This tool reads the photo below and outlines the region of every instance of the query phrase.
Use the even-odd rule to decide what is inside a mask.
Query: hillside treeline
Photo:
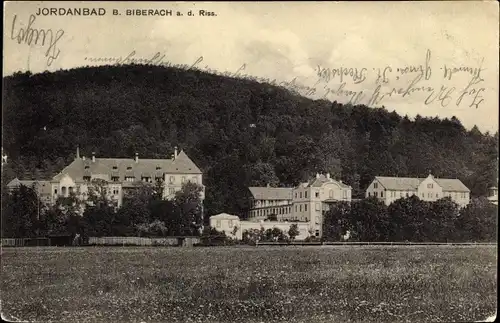
[[[89,156],[94,151],[97,157],[134,157],[136,152],[143,158],[166,158],[172,156],[174,145],[182,148],[204,172],[204,183],[207,187],[205,204],[207,216],[225,211],[241,215],[247,207],[247,187],[260,185],[293,186],[317,172],[329,172],[353,187],[354,197],[360,197],[375,175],[396,176],[427,176],[430,170],[434,176],[461,179],[472,191],[473,196],[485,195],[489,186],[494,185],[497,178],[498,134],[481,133],[477,127],[467,131],[459,120],[417,117],[413,120],[386,109],[375,109],[301,97],[282,88],[250,81],[213,75],[198,71],[152,66],[123,66],[93,67],[38,74],[20,73],[4,78],[3,129],[3,147],[10,160],[4,171],[4,183],[16,176],[20,178],[51,178],[74,158],[77,145],[83,155]]]

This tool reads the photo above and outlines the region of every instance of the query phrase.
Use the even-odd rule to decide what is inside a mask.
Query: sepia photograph
[[[261,2],[6,1],[3,18],[1,261],[0,308],[2,319],[9,322],[110,322],[143,323],[170,322],[246,323],[437,322],[495,322],[497,314],[499,121],[499,5],[497,1]]]

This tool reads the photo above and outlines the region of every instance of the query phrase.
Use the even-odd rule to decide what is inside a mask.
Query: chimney
[[[79,145],[78,147],[77,145],[76,155],[76,159],[80,159]]]
[[[317,179],[320,178],[320,174],[318,173],[316,173],[316,177]]]
[[[178,147],[176,147],[178,146],[174,147],[174,158],[176,158],[178,154]]]
[[[92,162],[95,162],[95,152],[92,152]]]
[[[326,175],[327,179],[330,179],[330,173],[327,173]]]
[[[82,156],[82,160],[85,160],[85,156]]]
[[[267,187],[269,188],[270,187],[270,183],[267,183]]]
[[[137,151],[135,154],[135,162],[138,163],[139,159]]]

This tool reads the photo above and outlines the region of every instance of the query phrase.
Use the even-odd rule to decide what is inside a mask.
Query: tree
[[[201,199],[203,189],[199,184],[188,182],[182,185],[182,189],[176,193],[173,203],[176,209],[176,215],[178,228],[178,232],[183,235],[197,235],[203,223],[203,207]]]
[[[292,241],[295,240],[295,239],[300,233],[298,229],[298,225],[295,223],[291,225],[288,231],[288,235]]]
[[[340,202],[332,205],[330,209],[325,213],[323,223],[323,239],[330,241],[339,241],[341,237],[345,232],[349,230],[353,230],[351,222],[351,208],[349,202]]]
[[[498,206],[490,203],[485,197],[472,199],[470,204],[461,210],[456,222],[456,227],[459,232],[460,241],[479,242],[479,241],[492,242],[497,241],[498,231],[498,226],[497,222],[498,218]]]
[[[20,187],[15,189],[6,196],[6,203],[2,207],[2,236],[9,237],[22,238],[35,237],[40,233],[38,229],[43,228],[39,218],[43,218],[44,206],[39,199],[35,187],[28,187],[24,185],[20,185]]]

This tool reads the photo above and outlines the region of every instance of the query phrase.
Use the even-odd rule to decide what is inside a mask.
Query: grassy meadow
[[[261,247],[171,248],[160,247],[4,248],[2,256],[1,302],[3,317],[7,319],[34,321],[83,322],[376,322],[477,321],[493,314],[497,306],[497,246],[324,246],[320,247]]]

